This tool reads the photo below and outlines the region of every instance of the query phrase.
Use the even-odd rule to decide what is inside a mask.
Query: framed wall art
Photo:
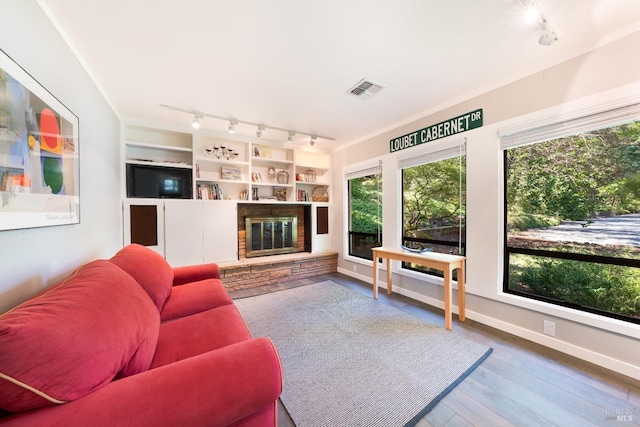
[[[225,167],[221,167],[221,179],[230,180],[240,180],[241,178],[241,171],[242,170],[233,168]]]
[[[57,99],[0,49],[0,231],[18,229],[79,223],[79,159],[78,118]]]

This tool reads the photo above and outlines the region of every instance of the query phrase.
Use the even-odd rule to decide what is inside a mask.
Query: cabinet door
[[[142,244],[164,256],[165,256],[164,227],[164,219],[163,210],[164,202],[160,200],[136,199],[128,199],[123,202],[123,245],[134,243]]]
[[[204,263],[211,262],[220,263],[238,261],[238,254],[237,203],[230,201],[210,201],[204,203]]]
[[[164,216],[165,224],[165,257],[168,263],[173,267],[197,264],[202,264],[203,260],[203,202],[188,200],[166,200]]]

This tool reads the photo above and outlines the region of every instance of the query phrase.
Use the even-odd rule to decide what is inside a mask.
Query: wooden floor
[[[493,353],[463,381],[437,404],[417,425],[421,427],[434,426],[580,426],[623,426],[640,425],[640,382],[556,351],[483,325],[468,319],[463,323],[458,322],[455,314],[452,333],[483,343],[493,348]],[[297,281],[232,292],[232,297],[249,296],[329,280],[366,295],[372,296],[371,285],[341,274],[335,273]],[[443,311],[400,295],[388,296],[381,291],[378,299],[439,326],[444,327]],[[280,405],[278,426],[295,426],[284,408]]]

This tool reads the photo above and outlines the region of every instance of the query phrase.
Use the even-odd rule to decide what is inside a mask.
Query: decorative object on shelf
[[[223,159],[232,160],[238,157],[239,153],[232,148],[224,145],[215,144],[212,148],[211,154],[218,159],[225,158]],[[209,151],[209,149],[206,150]]]
[[[226,167],[222,167],[221,170],[221,179],[230,180],[240,180],[241,178],[241,171],[238,169],[230,168]]]
[[[0,183],[3,192],[0,207],[0,230],[8,230],[79,223],[80,196],[79,187],[79,123],[77,117],[14,61],[0,50],[0,140],[1,144]]]
[[[260,151],[258,147],[256,146],[254,146],[254,157],[260,157]]]
[[[312,183],[316,181],[316,179],[317,175],[315,170],[311,169],[307,169],[304,175],[304,178],[306,182],[310,182]]]
[[[275,167],[271,166],[268,166],[268,170],[267,174],[268,178],[270,181],[274,181],[276,178],[276,172]]]
[[[328,202],[329,198],[327,190],[327,187],[317,186],[313,188],[311,196],[313,202]]]
[[[259,195],[258,188],[252,188],[252,200],[259,200]]]
[[[289,175],[288,171],[284,170],[280,170],[282,171],[277,172],[277,180],[278,184],[288,184],[289,180]]]
[[[286,201],[287,196],[286,193],[286,188],[284,187],[273,187],[273,196],[275,196],[278,201]]]

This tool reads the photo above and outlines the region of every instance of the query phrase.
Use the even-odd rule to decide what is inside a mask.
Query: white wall
[[[0,313],[34,294],[66,277],[78,266],[92,259],[110,257],[121,245],[121,192],[119,120],[41,9],[34,0],[3,0],[0,9],[0,48],[30,74],[79,118],[80,194],[80,224],[11,231],[0,231]]]
[[[354,261],[345,256],[342,244],[348,232],[342,227],[344,207],[343,194],[345,190],[343,172],[345,167],[379,157],[383,158],[383,244],[398,246],[401,226],[399,174],[397,168],[398,158],[423,154],[467,138],[467,317],[640,379],[640,368],[636,365],[639,351],[640,326],[514,297],[502,293],[503,244],[503,200],[502,153],[499,148],[498,130],[508,124],[521,123],[540,116],[553,117],[575,109],[597,105],[634,94],[640,96],[640,58],[635,53],[640,45],[640,33],[636,33],[567,62],[428,116],[404,126],[336,152],[333,157],[333,196],[334,206],[333,249],[340,252],[338,271],[370,282],[372,273],[371,263]],[[479,108],[483,108],[485,124],[481,128],[391,154],[388,147],[391,139]],[[393,278],[394,291],[443,308],[442,280],[425,280],[424,276],[410,273],[396,273]],[[556,338],[542,334],[544,319],[556,322]]]

